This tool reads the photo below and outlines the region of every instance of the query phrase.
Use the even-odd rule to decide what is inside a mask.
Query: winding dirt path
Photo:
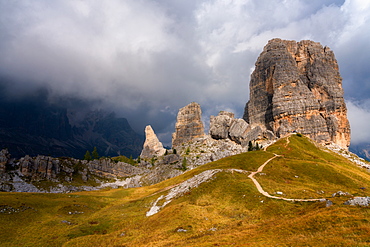
[[[263,195],[269,198],[278,199],[288,201],[298,201],[302,202],[319,201],[326,201],[326,199],[325,198],[317,199],[293,199],[275,196],[271,195],[265,191],[259,183],[254,177],[256,174],[262,172],[265,166],[272,160],[280,156],[282,156],[274,153],[274,156],[265,162],[258,168],[256,172],[252,172],[248,177],[252,180],[256,187],[259,192]],[[287,142],[285,145],[286,147],[290,143],[289,136],[290,138],[290,134],[287,138]],[[264,151],[266,151],[265,148]]]
[[[289,134],[286,138],[286,142],[285,147],[287,147],[289,145],[290,141],[290,136],[293,134]]]
[[[258,167],[257,171],[251,173],[251,174],[247,176],[252,180],[256,187],[259,193],[269,198],[277,199],[286,201],[301,202],[327,201],[325,200],[328,200],[324,198],[314,199],[294,199],[275,196],[271,195],[263,189],[259,182],[253,177],[257,174],[262,172],[264,168],[269,162],[278,157],[283,156],[274,153],[274,156],[269,159],[263,163],[260,167]],[[156,192],[145,197],[149,197],[171,189],[177,186],[181,186],[181,182],[164,188]],[[248,171],[233,169],[225,169],[221,171],[229,171],[233,172],[235,171],[243,173],[247,172]],[[285,145],[286,147],[289,145],[290,141],[289,139],[290,135],[286,137],[287,140]],[[266,151],[267,146],[262,150]]]

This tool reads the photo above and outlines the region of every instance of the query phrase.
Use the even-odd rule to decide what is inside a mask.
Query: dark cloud
[[[249,96],[248,85],[250,73],[259,54],[269,39],[277,37],[297,40],[312,39],[332,48],[337,56],[342,75],[346,97],[366,100],[370,94],[370,73],[367,65],[370,58],[369,31],[370,4],[360,0],[270,1],[242,1],[220,0],[186,1],[174,0],[117,0],[85,1],[81,0],[0,1],[0,74],[3,82],[7,80],[9,92],[15,97],[46,88],[50,101],[85,102],[77,105],[86,105],[114,110],[119,114],[126,117],[137,131],[143,131],[145,124],[151,124],[163,142],[169,144],[177,110],[194,100],[202,105],[205,121],[220,110],[234,111],[238,117],[242,116],[244,106]],[[364,104],[356,104],[357,109],[368,110]]]

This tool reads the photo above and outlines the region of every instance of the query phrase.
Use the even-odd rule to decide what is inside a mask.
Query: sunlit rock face
[[[162,144],[157,137],[154,131],[150,125],[148,125],[147,127],[146,125],[145,131],[146,139],[143,146],[143,149],[140,156],[142,158],[151,158],[155,156],[160,156],[164,155],[166,150],[163,146]]]
[[[193,102],[188,105],[180,109],[177,116],[177,120],[175,126],[175,131],[172,136],[172,144],[173,148],[178,148],[183,144],[205,136],[203,123],[201,119],[201,115],[202,113],[200,105],[197,103]]]
[[[250,100],[246,106],[243,118],[250,124],[251,128],[258,126],[267,130],[271,130],[278,138],[293,132],[299,132],[320,143],[334,143],[347,149],[350,143],[350,128],[347,116],[347,110],[343,96],[342,81],[334,54],[328,47],[324,47],[319,43],[306,40],[300,42],[277,39],[271,39],[264,48],[255,65],[255,69],[251,76],[250,87]]]

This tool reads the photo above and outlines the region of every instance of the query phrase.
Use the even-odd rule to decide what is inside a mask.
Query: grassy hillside
[[[356,166],[340,156],[316,146],[307,138],[294,135],[288,138],[282,139],[264,151],[254,151],[226,158],[210,163],[187,172],[182,175],[148,187],[63,194],[0,193],[0,246],[370,246],[370,212],[368,208],[342,205],[349,197],[340,197],[330,198],[332,194],[340,190],[356,196],[370,196],[370,173]],[[162,195],[167,195],[170,188],[209,169],[226,169],[214,175],[212,179],[204,183],[175,199],[154,215],[147,217],[146,214],[156,200]],[[291,202],[268,198],[259,193],[247,174],[229,170],[234,169],[253,171],[276,154],[280,155],[267,164],[262,172],[254,177],[269,194],[290,198],[327,198],[334,202],[334,206],[326,207],[326,202]]]

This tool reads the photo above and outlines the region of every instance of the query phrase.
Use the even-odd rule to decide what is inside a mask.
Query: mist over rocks
[[[54,104],[48,101],[49,94],[46,92],[38,92],[33,95],[29,95],[25,98],[7,99],[6,95],[1,92],[0,105],[0,149],[7,148],[14,158],[18,158],[28,155],[32,156],[43,155],[58,157],[64,156],[78,158],[82,158],[87,150],[92,151],[96,146],[101,156],[111,156],[124,155],[137,157],[140,153],[144,141],[143,137],[135,132],[125,118],[117,117],[114,113],[101,110],[91,110],[86,106],[77,105],[68,107],[58,103]]]
[[[299,132],[320,143],[334,143],[347,150],[350,143],[350,128],[347,116],[347,109],[343,98],[342,79],[339,73],[338,65],[333,53],[328,47],[324,47],[319,43],[307,40],[298,42],[278,39],[271,39],[264,48],[255,65],[255,69],[251,76],[250,87],[250,99],[245,108],[244,118],[253,128],[258,126],[263,130],[270,130],[279,138],[293,132]]]

